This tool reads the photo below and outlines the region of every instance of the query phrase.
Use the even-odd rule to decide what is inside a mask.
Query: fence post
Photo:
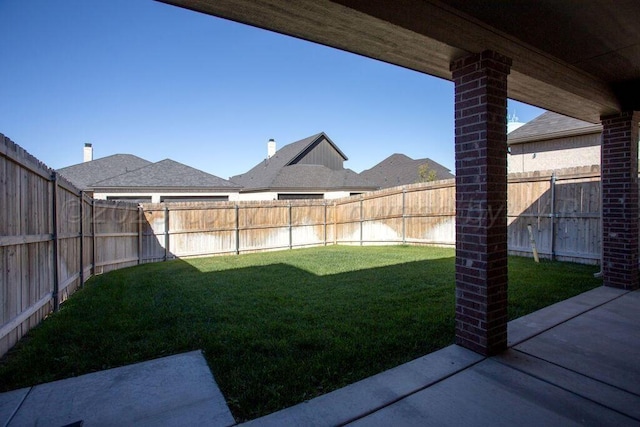
[[[288,219],[289,245],[289,249],[293,249],[292,224],[292,206],[290,201],[288,204]]]
[[[555,259],[555,244],[556,234],[555,230],[556,226],[555,198],[555,189],[557,180],[555,171],[552,172],[550,187],[550,204],[551,228],[550,232],[551,236],[551,240],[550,257],[552,261]]]
[[[59,214],[58,210],[59,206],[58,199],[58,176],[57,172],[54,172],[51,178],[53,185],[52,223],[53,227],[53,267],[54,271],[53,278],[53,290],[52,294],[53,302],[53,311],[57,312],[59,308],[59,239],[58,235],[59,227],[58,220]]]
[[[96,202],[94,198],[91,203],[92,203],[92,218],[91,222],[92,226],[92,264],[93,276],[97,275],[97,255],[96,257],[97,251],[97,217]]]
[[[80,207],[79,205],[80,217],[80,240],[79,245],[80,257],[79,282],[79,287],[82,288],[84,284],[84,192],[80,190],[79,199]]]
[[[403,187],[402,192],[402,241],[403,245],[406,244],[406,189],[407,188]]]
[[[364,237],[363,234],[363,198],[364,197],[360,196],[360,200],[359,204],[360,208],[360,246],[362,246]]]
[[[235,207],[235,251],[237,255],[240,253],[240,239],[239,218],[239,206],[236,202]]]
[[[140,204],[138,207],[138,265],[142,264],[143,258],[142,259],[143,249],[143,219],[144,215],[143,208]]]
[[[164,256],[164,261],[167,261],[169,258],[169,246],[170,242],[169,227],[169,209],[167,205],[165,203],[164,210],[164,247],[165,251]]]
[[[333,244],[336,245],[337,245],[337,237],[338,233],[337,224],[337,204],[335,201],[333,204],[333,218],[334,230],[333,234],[334,238]]]
[[[324,231],[323,229],[324,234],[323,238],[324,242],[324,246],[327,246],[327,202],[325,201],[323,202],[324,210],[324,214],[323,218],[324,226]]]

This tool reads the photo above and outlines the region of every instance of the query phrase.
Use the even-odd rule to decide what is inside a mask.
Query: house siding
[[[600,155],[601,133],[590,134],[568,137],[535,141],[519,144],[511,144],[508,159],[508,173],[519,173],[543,170],[552,170],[583,166],[600,165]]]
[[[324,139],[317,144],[311,147],[308,151],[306,150],[291,163],[298,164],[323,165],[333,170],[338,170],[343,169],[344,158],[336,151],[326,139]]]
[[[93,196],[95,199],[108,200],[126,200],[143,199],[146,201],[154,203],[160,203],[166,198],[177,198],[190,199],[188,198],[203,200],[203,198],[207,198],[211,201],[224,199],[225,200],[233,201],[238,200],[239,193],[205,192],[199,192],[179,191],[173,192],[169,191],[159,192],[132,191],[112,192],[100,192],[96,191]]]

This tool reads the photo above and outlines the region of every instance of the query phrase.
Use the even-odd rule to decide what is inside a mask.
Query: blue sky
[[[154,161],[170,158],[224,178],[247,171],[266,156],[267,139],[274,138],[280,147],[324,130],[349,158],[345,165],[359,173],[398,151],[414,158],[428,157],[454,170],[453,83],[348,53],[149,0],[0,0],[0,132],[55,169],[81,162],[84,142],[93,143],[95,159],[117,153],[129,153]],[[510,100],[508,109],[526,123],[544,111]]]

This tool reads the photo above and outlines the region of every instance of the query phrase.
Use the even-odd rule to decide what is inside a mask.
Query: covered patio
[[[519,2],[448,0],[405,0],[390,2],[379,0],[305,0],[293,2],[282,0],[160,0],[167,3],[323,44],[453,81],[455,90],[456,218],[456,343],[484,356],[502,354],[511,340],[507,328],[507,146],[506,141],[507,97],[580,119],[603,125],[601,157],[602,229],[602,272],[605,286],[628,290],[638,289],[638,235],[638,132],[640,101],[640,3],[630,1],[612,2],[600,0],[579,3],[529,0]]]

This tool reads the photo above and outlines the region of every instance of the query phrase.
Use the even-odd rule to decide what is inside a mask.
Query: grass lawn
[[[454,336],[454,253],[453,249],[409,246],[359,247],[332,246],[288,251],[171,261],[129,268],[94,277],[55,313],[27,335],[0,363],[0,392],[195,349],[202,349],[237,421],[254,418],[325,393],[451,344]],[[598,267],[556,262],[535,263],[530,258],[509,259],[509,300],[512,319],[600,285],[600,280],[592,278]]]

